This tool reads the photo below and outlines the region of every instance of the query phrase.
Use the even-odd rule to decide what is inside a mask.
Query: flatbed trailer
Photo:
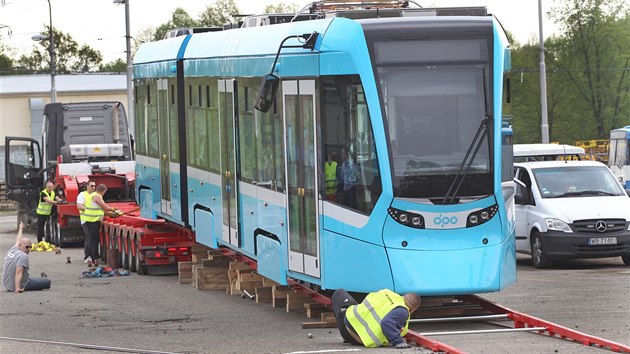
[[[101,256],[111,265],[115,265],[139,274],[176,274],[178,262],[191,261],[191,248],[195,241],[194,233],[188,229],[161,219],[147,219],[139,215],[139,208],[137,204],[131,202],[127,203],[108,203],[119,211],[118,216],[106,216],[102,224],[100,236]]]

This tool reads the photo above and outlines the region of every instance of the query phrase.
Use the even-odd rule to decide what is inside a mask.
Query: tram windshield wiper
[[[468,148],[463,160],[460,165],[458,172],[455,177],[442,201],[442,204],[453,204],[458,201],[457,194],[473,163],[478,152],[487,136],[487,126],[492,117],[487,114],[482,120],[475,135]]]

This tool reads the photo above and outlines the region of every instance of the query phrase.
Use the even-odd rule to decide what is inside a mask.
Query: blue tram
[[[502,114],[509,101],[509,43],[499,23],[482,8],[463,9],[410,9],[372,10],[348,11],[322,15],[317,19],[188,35],[142,44],[134,59],[137,196],[144,217],[165,219],[194,230],[198,242],[214,248],[227,247],[257,261],[258,273],[284,285],[289,277],[322,288],[366,292],[388,288],[400,293],[412,291],[425,295],[465,294],[499,291],[516,281],[512,171],[511,139],[502,139]],[[255,109],[269,86],[261,86],[264,77],[275,79],[265,110]]]

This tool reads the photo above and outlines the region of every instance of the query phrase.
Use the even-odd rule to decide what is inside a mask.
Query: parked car
[[[621,257],[626,265],[630,265],[630,199],[621,185],[605,164],[594,161],[558,160],[548,161],[549,158],[528,159],[518,152],[519,148],[515,145],[515,159],[528,160],[528,162],[514,162],[515,176],[516,251],[530,254],[535,268],[550,268],[556,260],[579,258]],[[544,144],[539,144],[542,150]]]

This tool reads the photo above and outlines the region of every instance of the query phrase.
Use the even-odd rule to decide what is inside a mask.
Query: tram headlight
[[[472,227],[480,225],[485,223],[494,217],[498,210],[498,205],[494,204],[494,205],[473,212],[468,215],[466,227]]]
[[[414,228],[424,229],[424,220],[423,216],[412,212],[405,211],[390,207],[388,210],[390,217],[400,224]]]

